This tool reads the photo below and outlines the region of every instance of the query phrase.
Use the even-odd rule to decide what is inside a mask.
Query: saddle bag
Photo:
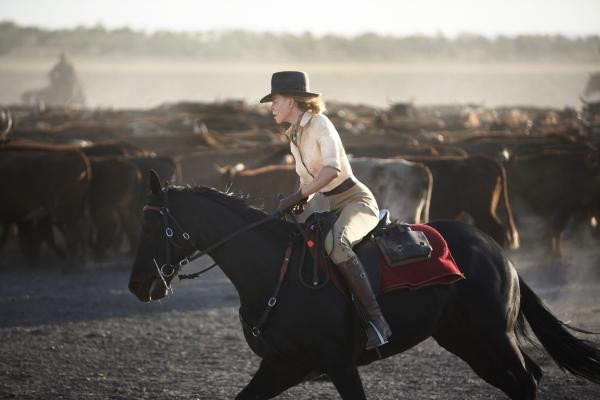
[[[431,258],[432,248],[427,238],[423,232],[419,231],[413,231],[409,224],[394,222],[381,229],[375,234],[374,239],[383,256],[390,267],[395,267]]]

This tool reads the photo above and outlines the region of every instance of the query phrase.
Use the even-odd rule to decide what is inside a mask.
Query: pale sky
[[[600,34],[600,0],[413,0],[409,1],[391,0],[334,1],[320,0],[219,0],[215,1],[187,0],[0,0],[0,20],[11,20],[19,24],[55,28],[70,28],[80,25],[89,26],[100,23],[109,28],[126,26],[151,32],[157,30],[202,31],[238,28],[257,31],[301,33],[308,31],[317,35],[330,33],[350,36],[366,32],[373,32],[381,34],[402,35],[418,33],[431,35],[441,33],[451,37],[463,32],[484,34],[488,36],[530,33],[537,34],[562,34],[570,36]]]

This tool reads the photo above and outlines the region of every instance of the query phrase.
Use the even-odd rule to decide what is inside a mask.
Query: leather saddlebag
[[[374,238],[389,267],[395,267],[427,259],[431,256],[432,248],[424,233],[420,231],[413,231],[408,224],[400,223],[392,223],[379,231]]]

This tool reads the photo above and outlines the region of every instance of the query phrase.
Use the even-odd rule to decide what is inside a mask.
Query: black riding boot
[[[348,260],[336,265],[344,277],[354,295],[359,301],[368,315],[370,327],[367,332],[367,338],[366,349],[369,350],[387,343],[388,339],[392,332],[387,322],[384,318],[382,314],[363,266],[358,257],[354,256]]]

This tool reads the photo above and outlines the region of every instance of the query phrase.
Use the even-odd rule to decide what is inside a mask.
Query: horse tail
[[[518,249],[520,245],[519,233],[518,233],[512,212],[512,210],[509,199],[507,180],[507,175],[505,167],[500,163],[501,177],[502,183],[501,181],[502,198],[506,214],[506,218],[509,226],[511,238],[511,249]]]
[[[595,383],[600,384],[600,349],[596,348],[592,342],[576,338],[569,330],[585,333],[591,333],[571,326],[557,319],[527,284],[519,277],[521,300],[520,313],[517,328],[518,333],[525,334],[525,325],[522,317],[523,313],[533,332],[543,346],[560,368]]]

